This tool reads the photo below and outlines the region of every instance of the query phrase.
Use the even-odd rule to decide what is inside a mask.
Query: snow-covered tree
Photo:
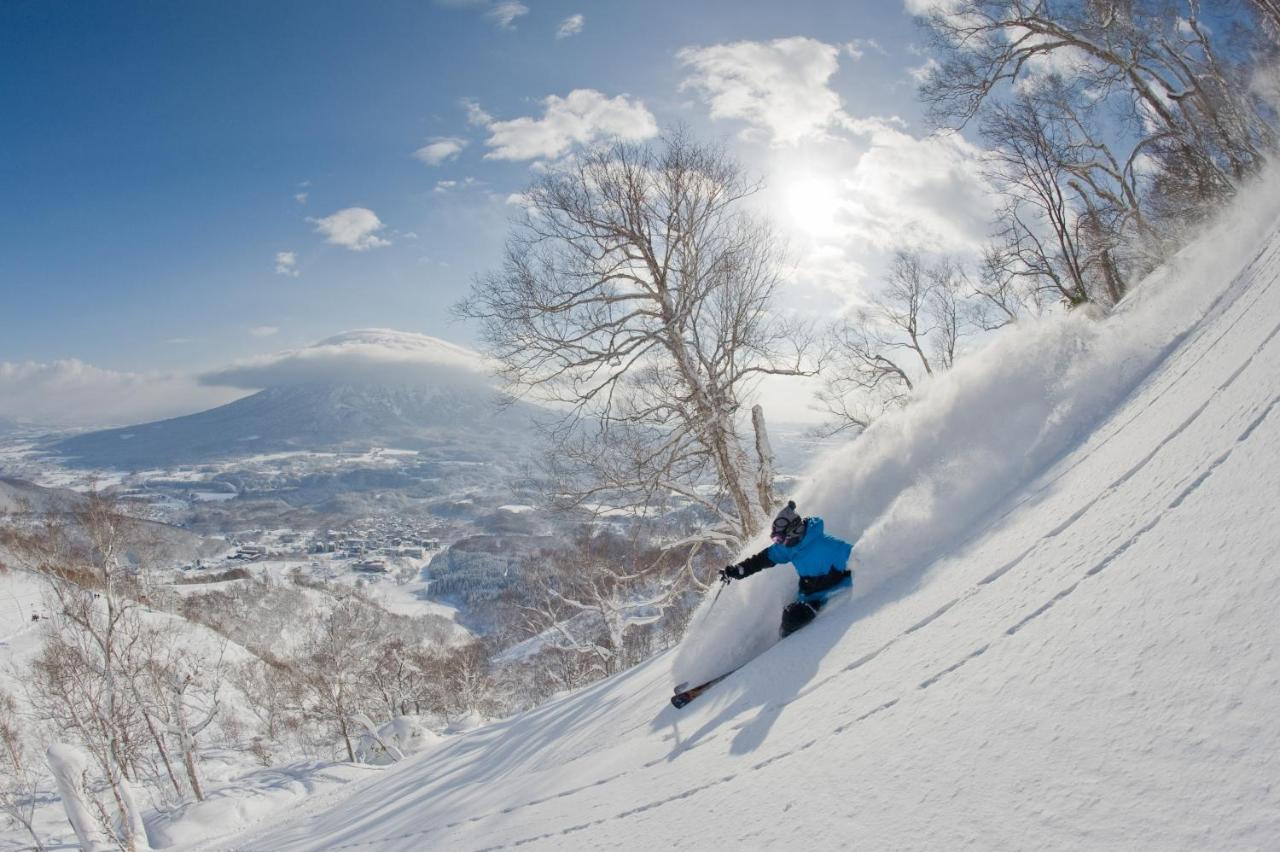
[[[587,659],[598,677],[611,674],[643,657],[632,648],[643,629],[664,619],[669,609],[679,602],[683,576],[683,563],[658,549],[641,547],[630,541],[585,528],[559,547],[544,551],[525,563],[523,571],[528,592],[516,605],[527,634],[544,638],[546,646]]]
[[[369,703],[368,674],[374,663],[380,631],[371,611],[355,600],[349,599],[337,603],[330,612],[315,620],[296,666],[296,673],[305,709],[309,717],[319,721],[334,735],[341,738],[348,760],[355,762],[353,739],[360,732],[354,717],[364,711]]]

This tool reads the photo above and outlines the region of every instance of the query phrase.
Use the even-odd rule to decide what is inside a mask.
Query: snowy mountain
[[[776,645],[773,627],[795,580],[782,567],[729,587],[714,607],[704,602],[682,648],[516,718],[444,742],[426,752],[207,845],[218,849],[627,848],[755,848],[801,844],[814,848],[1267,848],[1280,836],[1280,570],[1280,415],[1280,188],[1273,180],[1214,231],[1153,276],[1115,316],[1101,323],[1064,315],[1005,336],[928,389],[925,399],[817,463],[797,498],[804,513],[825,517],[828,531],[857,539],[855,592],[800,633]],[[666,705],[674,681],[746,661],[742,668],[682,711]]]
[[[75,436],[53,444],[49,449],[79,466],[138,469],[292,451],[361,451],[380,446],[419,450],[480,451],[488,458],[502,448],[521,444],[528,431],[531,406],[517,405],[498,412],[477,356],[449,343],[420,335],[377,329],[345,333],[305,348],[238,364],[201,378],[207,383],[262,390],[210,411],[166,420]]]

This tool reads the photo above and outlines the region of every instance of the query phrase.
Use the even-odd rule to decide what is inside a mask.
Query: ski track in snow
[[[751,764],[746,771],[727,774],[611,815],[495,845],[481,847],[482,852],[513,848],[568,836],[682,801],[803,753],[824,740],[854,731],[857,725],[900,704],[909,693],[925,691],[985,654],[996,642],[1009,641],[1104,570],[1120,556],[1164,522],[1213,476],[1238,448],[1244,445],[1280,404],[1280,395],[1276,395],[1260,408],[1227,449],[1219,453],[1176,492],[1163,511],[1135,528],[1119,543],[1068,584],[992,639],[969,651],[901,695],[882,701],[868,711],[836,717],[831,728],[794,748],[784,750]],[[765,704],[760,712],[774,714],[867,665],[891,648],[936,622],[942,615],[973,599],[994,583],[1012,572],[1042,547],[1064,533],[1108,501],[1192,426],[1247,370],[1280,333],[1278,322],[1258,345],[1198,407],[1157,442],[1150,451],[1062,521],[1004,565],[883,644],[824,679],[813,681],[790,700]],[[726,727],[662,757],[643,763],[638,770],[622,771],[594,781],[498,810],[415,831],[331,846],[334,850],[367,847],[413,840],[578,795],[674,760],[693,750],[724,739],[744,727],[740,724]],[[1170,376],[1177,359],[1163,365],[1158,359],[1152,370],[1167,378],[1140,409],[1122,421],[1110,424],[1097,446],[1103,446],[1151,408],[1220,344],[1272,289],[1278,277],[1272,276],[1264,286],[1254,286],[1253,297],[1214,339],[1191,357],[1190,352],[1211,323],[1198,325],[1196,338],[1176,340],[1170,347],[1188,361]],[[1088,457],[1083,454],[999,516],[1002,520],[1062,479]],[[1238,283],[1217,298],[1210,313],[1221,315],[1236,305],[1239,294]],[[1254,258],[1251,267],[1279,248],[1274,244]]]

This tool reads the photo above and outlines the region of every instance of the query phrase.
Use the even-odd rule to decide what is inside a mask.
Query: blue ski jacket
[[[733,566],[736,576],[744,578],[772,566],[790,562],[799,576],[800,594],[818,593],[846,583],[850,576],[848,563],[852,550],[852,544],[824,533],[824,525],[821,518],[813,517],[805,519],[805,531],[800,541],[793,545],[775,544]]]

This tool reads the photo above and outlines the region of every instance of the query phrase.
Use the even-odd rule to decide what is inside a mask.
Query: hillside
[[[236,849],[665,847],[748,848],[800,843],[815,848],[1260,848],[1280,837],[1280,668],[1279,573],[1280,345],[1280,195],[1274,180],[1151,280],[1115,318],[1089,327],[1068,316],[1004,340],[933,387],[921,405],[880,423],[860,442],[823,459],[798,497],[805,513],[825,515],[829,529],[858,536],[856,592],[800,634],[772,647],[682,712],[665,705],[673,682],[719,654],[720,665],[767,645],[790,579],[780,570],[729,588],[713,612],[701,611],[683,648],[520,717],[459,737],[351,788],[319,795],[283,821],[264,823],[207,847]],[[1033,382],[1043,382],[1039,401],[1019,403]]]

